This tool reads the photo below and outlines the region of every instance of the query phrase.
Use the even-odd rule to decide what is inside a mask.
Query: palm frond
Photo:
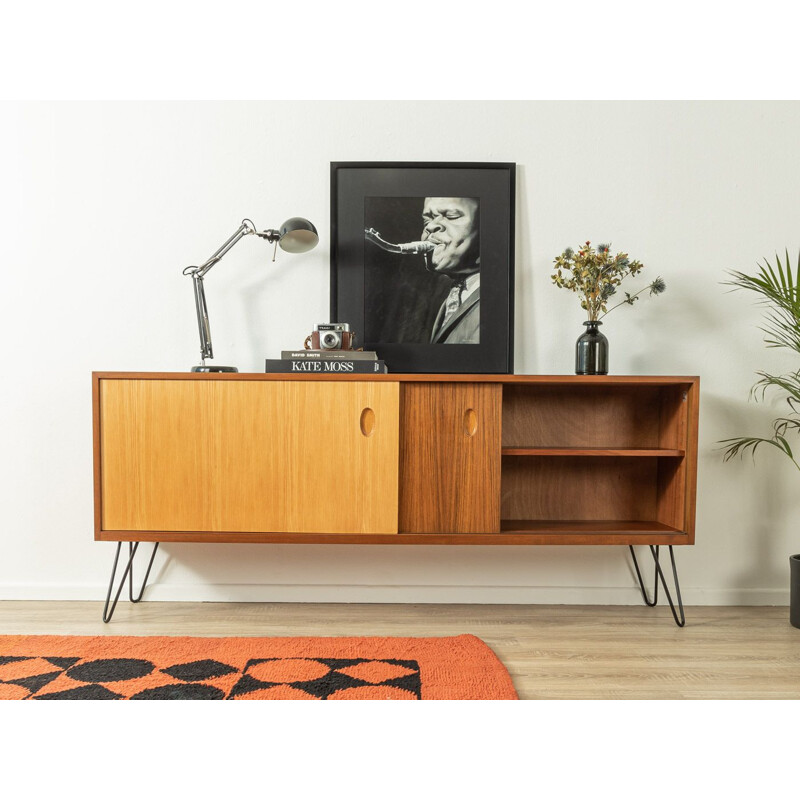
[[[719,443],[724,446],[724,451],[723,460],[728,461],[737,456],[743,456],[746,452],[751,451],[754,461],[757,448],[762,444],[770,445],[776,448],[783,454],[788,456],[800,471],[800,466],[794,458],[793,454],[785,438],[776,434],[775,438],[749,437],[743,437],[723,440]]]
[[[777,270],[765,259],[763,264],[759,264],[758,274],[750,275],[737,271],[729,271],[734,279],[725,283],[734,287],[749,289],[763,295],[766,300],[796,311],[798,307],[798,292],[800,288],[797,278],[797,273],[793,277],[787,250],[785,257],[786,268],[777,254],[775,259]]]
[[[779,446],[794,463],[794,458],[791,449],[787,440],[782,436],[776,433],[774,437]],[[795,462],[796,466],[800,469],[800,465]]]
[[[764,401],[767,389],[774,388],[780,389],[787,393],[786,401],[794,408],[794,404],[800,404],[800,371],[791,374],[776,376],[759,370],[756,374],[761,376],[751,390],[751,398],[757,401],[759,400]]]
[[[760,265],[756,274],[749,275],[740,271],[728,271],[732,279],[723,283],[737,289],[745,289],[753,292],[760,297],[760,304],[769,306],[766,316],[766,326],[762,328],[766,336],[766,344],[771,347],[784,347],[800,352],[800,254],[798,258],[798,268],[793,272],[787,248],[783,262],[776,252],[774,267],[767,259]]]
[[[766,258],[753,276],[739,271],[729,271],[732,280],[724,282],[735,289],[745,289],[759,295],[759,304],[767,306],[764,325],[761,329],[765,335],[765,343],[770,347],[785,347],[800,354],[800,252],[796,268],[793,273],[787,247],[783,262],[776,252],[774,267]],[[719,444],[723,446],[725,461],[749,452],[755,460],[755,453],[762,444],[774,447],[789,458],[800,471],[800,467],[794,455],[786,434],[800,434],[800,370],[794,373],[778,376],[762,371],[757,372],[759,379],[751,390],[751,399],[764,401],[767,390],[774,389],[782,391],[793,416],[779,417],[773,421],[773,434],[772,438],[754,437],[741,437],[723,440]]]
[[[765,341],[768,347],[787,347],[794,350],[800,349],[800,317],[795,317],[794,313],[784,308],[770,308],[765,315],[767,324],[760,329],[767,335]]]
[[[800,433],[800,419],[794,417],[789,418],[779,418],[773,421],[773,428],[775,432],[775,437],[784,436],[787,432],[792,431],[796,433]],[[791,455],[791,451],[789,450],[789,454]]]

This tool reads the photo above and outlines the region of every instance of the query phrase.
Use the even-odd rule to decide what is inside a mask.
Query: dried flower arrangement
[[[619,252],[612,257],[609,244],[599,244],[596,250],[591,246],[591,242],[587,241],[577,252],[570,247],[554,259],[555,271],[551,278],[556,286],[573,291],[581,296],[581,307],[587,312],[589,321],[598,321],[619,306],[625,304],[632,305],[643,292],[649,290],[650,295],[658,295],[665,291],[666,285],[662,278],[658,277],[638,292],[632,294],[625,292],[625,299],[608,309],[607,302],[616,295],[618,287],[627,276],[635,276],[645,267],[639,260],[630,260],[628,254]]]

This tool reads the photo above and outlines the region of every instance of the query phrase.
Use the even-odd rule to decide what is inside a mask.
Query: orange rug
[[[490,648],[472,634],[442,638],[226,638],[95,636],[0,636],[0,699],[162,699],[267,699],[340,700],[410,699],[482,700],[518,699],[508,672]]]

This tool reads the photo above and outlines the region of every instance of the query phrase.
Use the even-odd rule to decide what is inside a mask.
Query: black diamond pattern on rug
[[[133,695],[130,700],[221,700],[225,698],[225,693],[216,687],[200,683],[181,683],[151,688]]]
[[[62,657],[42,657],[46,660],[63,670],[68,668],[82,659],[78,657],[72,657],[68,658]]]
[[[374,686],[390,686],[409,691],[416,699],[421,699],[421,680],[418,662],[409,660],[385,659],[338,659],[315,658],[314,660],[326,665],[331,668],[329,672],[321,677],[313,680],[290,681],[285,684],[320,699],[326,699],[335,692],[355,687]],[[361,664],[385,664],[411,670],[410,674],[388,679],[377,683],[362,680],[339,671],[343,668],[356,666]],[[258,690],[272,688],[280,683],[261,681],[248,674],[248,670],[259,664],[282,659],[251,659],[247,664],[241,679],[235,684],[228,698],[241,697]]]
[[[83,662],[80,657],[39,657],[59,669],[0,682],[17,685],[30,692],[28,699],[107,700],[130,698],[160,700],[196,699],[211,700],[242,698],[255,691],[286,685],[319,699],[326,699],[335,692],[357,687],[394,687],[408,692],[417,699],[421,699],[421,676],[418,662],[410,660],[321,658],[309,659],[329,668],[321,677],[309,680],[259,680],[247,671],[264,663],[298,660],[277,658],[250,659],[242,670],[211,658],[178,664],[158,670],[181,682],[137,691],[135,681],[152,673],[156,668],[150,660],[125,658],[99,659]],[[241,676],[228,695],[221,688],[202,682],[237,673]],[[71,680],[84,684],[60,691],[47,692],[45,687],[65,673]],[[0,656],[0,665],[35,660],[31,657]],[[339,671],[365,664],[364,679]],[[401,667],[409,673],[392,677],[390,667]],[[130,691],[119,690],[119,682],[133,681]],[[113,691],[103,684],[112,682],[116,684]],[[382,674],[390,676],[383,680]]]
[[[243,696],[260,689],[271,688],[279,684],[260,681],[245,673],[231,690],[229,697],[231,699],[239,696]]]
[[[12,683],[26,688],[31,694],[35,694],[48,684],[61,675],[62,671],[58,671],[10,681],[7,683]]]
[[[238,671],[233,667],[215,660],[206,659],[172,666],[161,670],[161,672],[165,673],[176,679],[188,682],[194,682],[206,680],[230,674]]]
[[[105,687],[95,684],[88,684],[59,692],[33,695],[31,699],[40,700],[102,700],[123,699],[123,695],[111,691]]]
[[[131,680],[146,676],[155,669],[155,665],[148,660],[138,659],[114,658],[110,659],[100,659],[77,664],[67,670],[67,675],[74,680],[89,683],[101,683]]]
[[[399,677],[387,680],[380,685],[396,687],[408,691],[418,699],[421,699],[421,678],[418,667],[417,671],[409,675]]]

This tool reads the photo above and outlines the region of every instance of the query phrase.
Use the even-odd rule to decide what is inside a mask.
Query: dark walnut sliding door
[[[501,412],[502,386],[494,383],[409,383],[401,385],[399,532],[412,533],[497,533],[500,529]]]

